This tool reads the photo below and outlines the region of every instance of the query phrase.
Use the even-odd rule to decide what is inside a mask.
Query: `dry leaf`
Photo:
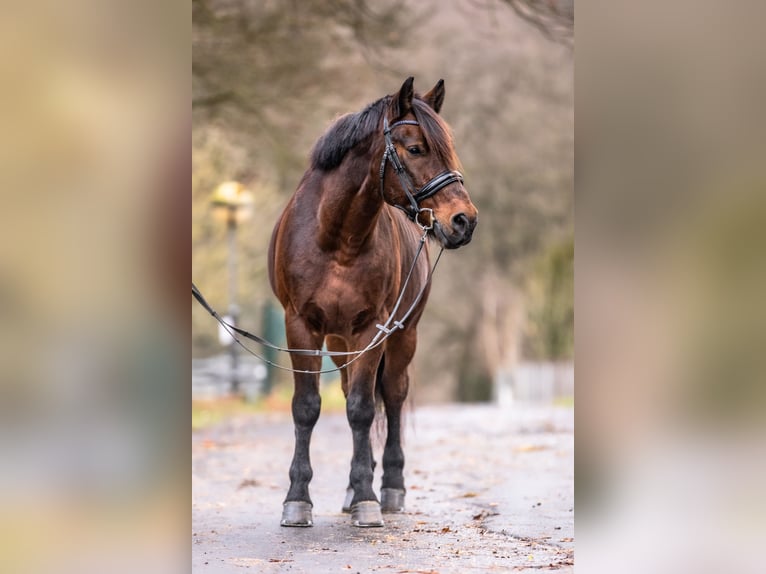
[[[521,445],[512,449],[516,452],[532,452],[546,450],[549,448],[544,445],[540,445],[524,444],[526,445]]]

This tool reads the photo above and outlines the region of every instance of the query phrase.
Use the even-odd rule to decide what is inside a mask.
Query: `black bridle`
[[[422,226],[418,220],[418,214],[425,209],[419,207],[419,203],[432,196],[448,185],[457,182],[463,183],[463,175],[458,171],[445,171],[437,175],[423,185],[420,189],[416,189],[415,185],[397,153],[391,138],[391,129],[401,125],[420,125],[416,120],[400,120],[389,126],[388,120],[384,118],[384,134],[386,146],[380,165],[380,185],[381,193],[385,201],[384,186],[386,162],[390,161],[396,174],[400,180],[401,186],[409,202],[408,206],[392,204],[406,213],[409,218]],[[432,217],[431,226],[433,223],[433,213]]]

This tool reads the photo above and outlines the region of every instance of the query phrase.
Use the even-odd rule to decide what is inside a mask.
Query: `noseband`
[[[419,189],[417,189],[399,157],[391,138],[391,130],[400,125],[420,125],[416,120],[403,120],[396,122],[389,126],[388,120],[384,118],[384,134],[386,146],[380,165],[380,184],[381,194],[384,198],[384,185],[386,162],[390,161],[399,180],[409,202],[409,206],[393,205],[405,212],[409,218],[419,224],[417,218],[419,213],[426,210],[419,207],[420,202],[432,196],[448,185],[457,182],[463,183],[463,175],[458,171],[445,171],[437,175],[427,182]]]

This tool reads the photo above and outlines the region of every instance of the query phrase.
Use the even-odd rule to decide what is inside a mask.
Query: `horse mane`
[[[379,132],[382,120],[391,103],[392,96],[386,96],[368,105],[360,112],[347,114],[338,118],[317,141],[311,153],[311,168],[326,171],[338,168],[348,152],[365,142],[369,145],[371,136]],[[412,110],[419,124],[430,149],[440,157],[449,169],[459,169],[459,161],[454,151],[450,128],[433,109],[416,95],[412,102]]]
[[[387,96],[367,106],[362,112],[346,114],[338,118],[316,142],[311,155],[312,168],[327,171],[337,168],[350,150],[355,148],[379,130],[379,126],[385,112],[389,105],[391,97]]]

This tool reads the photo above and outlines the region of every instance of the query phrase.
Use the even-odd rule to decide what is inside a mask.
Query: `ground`
[[[348,516],[340,512],[347,482],[351,451],[350,431],[343,413],[323,413],[314,431],[312,443],[314,527],[305,529],[280,527],[281,505],[288,486],[287,474],[292,453],[293,433],[289,413],[253,413],[232,418],[193,433],[192,565],[195,573],[253,572],[278,573],[372,572],[389,574],[542,571],[572,572],[574,559],[573,465],[573,407],[557,407],[448,405],[416,408],[409,411],[405,424],[407,507],[403,514],[384,514],[384,528],[362,529],[352,527]],[[376,470],[376,490],[380,483],[380,469]]]

